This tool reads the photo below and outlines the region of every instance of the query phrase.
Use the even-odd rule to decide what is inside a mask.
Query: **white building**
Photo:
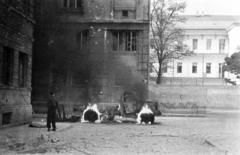
[[[239,24],[240,18],[239,16],[225,16],[215,15],[211,16],[209,15],[195,16],[186,16],[186,22],[178,26],[183,29],[184,37],[184,42],[193,52],[192,56],[188,56],[181,59],[176,59],[169,62],[166,69],[164,69],[163,78],[166,82],[176,83],[187,82],[186,79],[187,79],[195,83],[206,83],[209,81],[213,82],[213,78],[216,83],[223,83],[223,76],[222,65],[223,67],[225,57],[228,56],[236,51],[236,47],[240,45],[240,28]],[[156,76],[156,73],[151,73],[150,76]],[[154,64],[156,68],[159,65]]]

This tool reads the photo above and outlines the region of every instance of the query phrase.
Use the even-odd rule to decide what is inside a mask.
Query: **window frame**
[[[163,63],[163,73],[167,73],[168,71],[168,64],[167,63]]]
[[[177,73],[179,73],[179,74],[183,72],[183,66],[182,68],[183,64],[182,62],[178,62],[177,65]]]
[[[126,17],[125,18],[129,17],[129,11],[127,10],[122,10],[122,17]]]
[[[121,51],[132,52],[136,52],[137,50],[137,41],[138,33],[137,31],[125,30],[126,31],[120,30],[122,31],[113,31],[112,34],[113,38],[112,39],[112,50],[115,51]]]
[[[211,50],[212,48],[212,39],[207,39],[206,42],[206,48],[207,50]]]
[[[226,39],[219,39],[219,52],[221,52],[225,50],[226,44]]]
[[[196,74],[198,71],[198,65],[195,61],[193,64],[192,62],[192,74]]]
[[[211,72],[212,66],[211,68],[212,64],[210,63],[206,63],[206,74],[211,74]]]
[[[82,9],[83,5],[82,6],[83,0],[62,0],[62,7],[68,9]]]
[[[198,39],[193,39],[192,42],[192,48],[193,50],[197,50],[198,48]]]
[[[87,29],[88,30],[84,30],[78,33],[77,32],[76,38],[76,42],[77,46],[79,49],[83,49],[85,45],[87,42],[87,41],[89,34],[89,30]]]

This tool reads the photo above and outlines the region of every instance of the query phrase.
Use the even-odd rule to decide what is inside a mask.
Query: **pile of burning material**
[[[137,114],[137,123],[140,124],[144,123],[147,124],[153,124],[155,120],[155,118],[154,114],[147,104],[146,104],[142,107],[141,111]]]
[[[81,123],[90,122],[100,123],[101,122],[100,118],[101,114],[98,109],[97,106],[97,104],[89,104],[85,110],[84,111],[81,119]]]

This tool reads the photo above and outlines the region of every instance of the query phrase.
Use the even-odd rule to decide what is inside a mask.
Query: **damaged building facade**
[[[33,32],[33,26],[34,22],[33,17],[33,1],[31,0],[9,1],[11,0],[0,0],[0,127],[3,127],[26,122],[30,120],[32,116],[31,95],[32,54]]]
[[[36,16],[35,39],[33,62],[33,86],[32,101],[35,113],[45,111],[46,100],[50,91],[55,92],[60,105],[64,105],[65,109],[70,112],[78,110],[89,102],[108,105],[114,103],[119,104],[122,94],[128,94],[128,102],[144,100],[147,95],[149,53],[149,14],[150,0],[57,0],[53,1],[43,0],[37,0]]]

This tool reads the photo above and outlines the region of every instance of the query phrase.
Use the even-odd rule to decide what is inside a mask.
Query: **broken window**
[[[179,62],[177,64],[177,73],[182,73],[182,64],[183,63]]]
[[[3,57],[2,61],[3,59],[2,68],[2,82],[4,85],[8,85],[9,86],[13,84],[13,78],[14,62],[14,50],[11,48],[7,47],[3,47]]]
[[[20,52],[19,53],[19,62],[18,77],[19,87],[26,87],[27,85],[27,78],[28,62],[28,55],[26,53]]]
[[[197,73],[197,63],[193,63],[192,66],[192,73]]]
[[[137,32],[135,31],[115,31],[117,32],[113,32],[113,50],[118,51],[136,51],[137,37]]]

